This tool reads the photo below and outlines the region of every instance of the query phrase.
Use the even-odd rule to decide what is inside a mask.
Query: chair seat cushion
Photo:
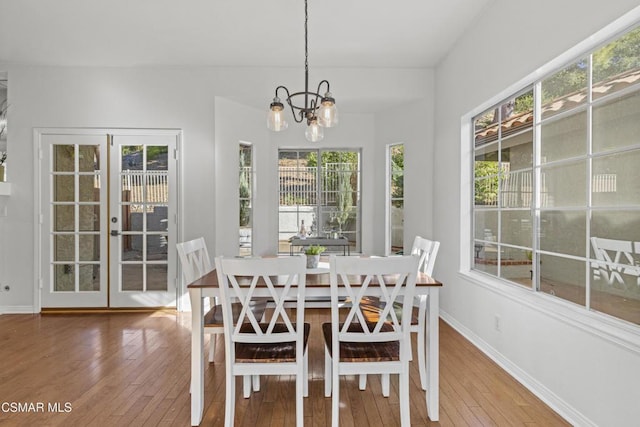
[[[363,314],[368,322],[376,322],[386,303],[380,301],[380,299],[376,297],[364,297],[360,306]],[[402,304],[394,301],[393,308],[398,320],[402,321]],[[411,325],[418,325],[418,309],[414,305],[412,312]]]
[[[204,323],[204,327],[222,327],[224,322],[223,318],[222,305],[216,304],[205,314]],[[251,306],[251,310],[258,321],[262,318],[266,308],[267,300],[266,299],[258,301],[252,301]],[[238,320],[240,314],[243,306],[239,303],[231,303],[234,322]]]
[[[295,362],[296,358],[296,344],[294,340],[293,342],[271,343],[235,343],[236,362],[245,363],[260,363],[283,362]],[[307,348],[308,341],[310,330],[310,323],[304,323],[304,348]],[[287,333],[288,330],[285,324],[276,324],[274,328],[274,333]],[[243,333],[250,333],[254,332],[252,324],[243,324],[239,330]],[[261,330],[266,330],[268,324],[260,324]]]
[[[400,346],[398,341],[391,341],[387,342],[340,342],[340,361],[345,362],[362,362],[395,361],[399,360],[400,350]],[[332,323],[323,323],[322,327],[325,343],[331,355],[332,353]],[[361,324],[352,324],[348,329],[349,332],[363,332]],[[391,324],[386,324],[382,327],[382,331],[393,331]],[[340,329],[344,326],[340,323]],[[375,324],[371,324],[372,329]]]

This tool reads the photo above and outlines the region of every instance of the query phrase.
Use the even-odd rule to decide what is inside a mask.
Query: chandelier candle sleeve
[[[284,86],[278,86],[275,91],[275,96],[270,106],[267,119],[267,128],[273,131],[281,131],[287,128],[288,124],[284,117],[284,106],[278,92],[284,92],[283,97],[291,109],[295,122],[300,123],[306,120],[307,126],[305,133],[307,140],[314,142],[321,141],[324,136],[323,127],[334,127],[338,122],[338,114],[334,98],[330,91],[330,86],[328,80],[321,80],[315,92],[309,90],[308,73],[308,4],[305,0],[305,84],[304,91],[292,93]],[[303,97],[305,102],[300,105]],[[324,88],[324,95],[320,94]]]

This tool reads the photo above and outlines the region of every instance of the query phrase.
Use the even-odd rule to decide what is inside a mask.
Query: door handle
[[[110,234],[112,235],[110,236],[117,236],[121,234],[118,230],[111,230]]]

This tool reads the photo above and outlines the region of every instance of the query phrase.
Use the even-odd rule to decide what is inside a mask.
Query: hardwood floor
[[[156,313],[116,313],[112,314],[52,315],[0,315],[0,426],[190,426],[190,316],[186,314]],[[413,426],[481,426],[504,425],[553,426],[568,425],[560,417],[445,323],[441,322],[440,423],[434,423],[427,418],[424,394],[420,388],[418,370],[414,361],[411,367],[411,417]],[[378,376],[370,376],[366,392],[358,390],[356,378],[342,378],[341,383],[341,426],[399,426],[397,378],[392,378],[391,397],[382,397]],[[295,424],[294,383],[288,376],[262,378],[262,390],[249,399],[237,398],[236,426],[286,426]],[[329,426],[331,399],[323,397],[323,345],[319,325],[328,319],[328,310],[308,309],[307,316],[312,325],[309,363],[310,397],[305,400],[305,426]],[[204,426],[222,426],[224,418],[224,345],[220,337],[214,364],[208,364],[206,369]],[[241,393],[242,387],[238,381],[237,393]]]

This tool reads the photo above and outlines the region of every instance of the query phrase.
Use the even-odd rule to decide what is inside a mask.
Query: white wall
[[[404,201],[404,236],[405,254],[411,247],[415,236],[420,235],[427,238],[433,238],[432,213],[433,209],[434,169],[433,147],[434,141],[434,74],[432,70],[424,70],[424,99],[412,102],[393,109],[376,114],[376,173],[375,178],[376,198],[374,214],[375,229],[381,231],[375,233],[374,250],[377,254],[385,254],[385,220],[386,198],[385,190],[387,176],[385,172],[386,154],[389,144],[403,143],[405,148]]]
[[[212,254],[234,254],[237,250],[237,168],[238,142],[242,140],[254,143],[258,184],[254,233],[255,254],[274,253],[277,249],[277,147],[307,147],[310,143],[304,139],[304,126],[292,124],[286,132],[275,134],[266,131],[265,114],[277,85],[284,84],[294,89],[302,88],[304,75],[301,69],[154,67],[126,68],[100,68],[21,66],[0,63],[0,72],[8,72],[10,109],[9,113],[7,177],[12,184],[12,196],[0,196],[7,209],[7,217],[0,217],[0,285],[10,285],[11,292],[0,291],[0,312],[29,312],[33,311],[36,274],[37,243],[35,239],[34,166],[33,128],[49,127],[142,128],[174,128],[183,130],[183,197],[182,240],[204,235]],[[373,176],[380,171],[375,164],[374,117],[369,105],[378,105],[380,99],[394,99],[399,105],[419,98],[424,91],[424,71],[410,69],[319,69],[309,75],[312,82],[318,75],[329,80],[338,105],[359,104],[368,109],[363,114],[342,114],[339,127],[326,130],[325,140],[313,146],[363,148],[363,251],[371,251],[373,247]],[[261,107],[248,106],[256,93],[265,95]]]
[[[460,214],[467,221],[469,212],[461,212],[460,191],[460,125],[462,116],[605,26],[637,5],[637,0],[595,1],[576,0],[554,1],[495,0],[436,70],[435,156],[434,181],[434,236],[442,242],[438,258],[437,276],[445,285],[441,294],[442,315],[515,374],[577,425],[626,426],[635,425],[640,417],[639,392],[640,374],[640,340],[635,348],[617,344],[569,321],[553,310],[541,311],[538,307],[547,306],[544,296],[505,297],[508,286],[498,287],[484,286],[459,274],[460,248]],[[501,317],[502,332],[495,331],[493,325],[495,313]],[[639,337],[637,327],[631,327]]]

